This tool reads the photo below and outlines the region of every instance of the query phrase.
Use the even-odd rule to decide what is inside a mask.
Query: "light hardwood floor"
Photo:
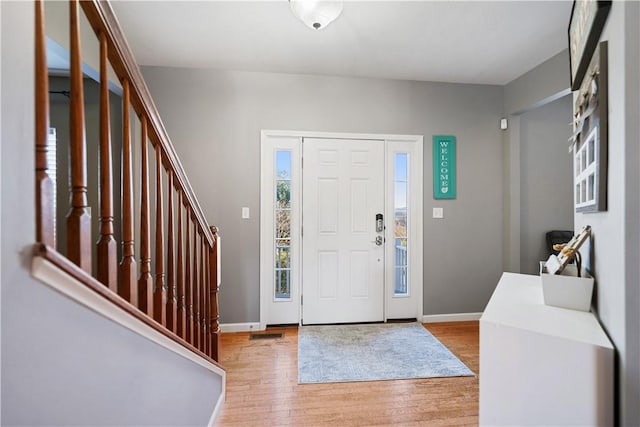
[[[284,332],[284,337],[277,339],[249,340],[249,333],[223,333],[221,340],[221,362],[227,371],[227,398],[217,422],[217,426],[279,426],[284,425],[307,426],[353,426],[357,425],[448,426],[478,425],[479,377],[444,378],[299,385],[297,381],[297,327],[285,328],[269,328],[267,332]],[[475,373],[479,373],[479,327],[477,321],[430,324],[424,325],[432,333]]]

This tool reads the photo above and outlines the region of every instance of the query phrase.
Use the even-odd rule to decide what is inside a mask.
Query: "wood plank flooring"
[[[297,384],[297,327],[284,328],[269,328],[267,333],[284,332],[284,337],[275,339],[249,340],[250,333],[235,333],[221,334],[221,362],[227,371],[227,397],[217,422],[217,426],[321,426],[325,425],[340,426],[391,425],[414,426],[467,426],[478,424],[478,410],[479,388],[478,377],[443,378],[301,385]],[[430,324],[424,326],[432,333],[475,373],[479,373],[479,326],[477,321]]]

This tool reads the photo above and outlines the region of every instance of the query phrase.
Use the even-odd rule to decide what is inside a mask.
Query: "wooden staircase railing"
[[[36,178],[36,227],[37,253],[126,311],[187,348],[214,363],[218,360],[219,341],[218,302],[218,255],[219,239],[216,227],[209,227],[187,177],[171,143],[130,49],[108,2],[95,0],[85,1],[69,0],[70,70],[70,210],[67,216],[66,255],[56,249],[55,180],[48,160],[49,100],[44,1],[36,0],[35,7]],[[87,150],[80,28],[81,12],[85,15],[99,42],[100,75],[99,126],[99,165],[90,165],[99,170],[98,188],[87,188]],[[115,154],[122,159],[121,182],[121,212],[114,212],[114,155],[110,125],[109,82],[108,69],[110,63],[122,87],[122,151]],[[140,170],[140,209],[136,213],[134,167],[134,144],[131,119],[132,110],[141,123]],[[98,219],[91,217],[86,194],[99,191]],[[99,221],[99,235],[95,248],[92,243],[92,221]],[[119,213],[121,220],[122,235],[116,236],[113,223]],[[135,240],[136,220],[139,220],[139,242]],[[118,237],[122,244],[121,258],[118,262]],[[136,244],[139,244],[139,266],[136,260]],[[151,206],[150,193],[155,193],[155,205]],[[155,253],[152,253],[152,232],[155,237]],[[156,269],[152,272],[152,255]],[[150,170],[155,170],[155,176],[150,177]]]

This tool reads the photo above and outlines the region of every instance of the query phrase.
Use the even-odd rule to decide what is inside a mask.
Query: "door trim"
[[[414,237],[410,261],[414,267],[410,272],[411,283],[417,283],[422,285],[414,287],[417,299],[416,319],[421,322],[423,315],[423,291],[424,287],[422,266],[423,262],[423,171],[423,135],[409,135],[321,132],[286,130],[261,130],[261,182],[260,196],[261,200],[260,227],[260,330],[266,329],[267,321],[268,299],[270,295],[271,264],[272,260],[268,248],[272,245],[271,236],[269,232],[268,216],[263,214],[273,208],[272,196],[268,190],[271,177],[266,175],[273,167],[267,167],[268,159],[264,159],[269,149],[273,149],[273,140],[281,138],[289,140],[296,139],[300,145],[304,138],[384,140],[386,148],[395,143],[414,143],[415,173],[411,175],[416,184],[415,198],[412,204],[414,211]],[[387,303],[388,287],[393,285],[385,279],[384,320],[387,321]],[[299,261],[291,266],[297,271],[295,272],[296,277],[301,278],[301,257],[297,257]],[[299,297],[296,302],[298,315],[297,323],[300,324],[301,309]],[[385,180],[389,173],[388,166],[389,162],[385,162]],[[301,199],[291,201],[301,207]],[[291,159],[295,162],[301,163],[301,159]],[[391,235],[387,234],[387,240]]]

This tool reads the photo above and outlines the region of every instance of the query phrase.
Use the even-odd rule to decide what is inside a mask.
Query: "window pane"
[[[290,248],[286,247],[277,247],[275,253],[276,258],[275,261],[275,265],[276,269],[283,268],[290,268]]]
[[[395,181],[402,181],[407,182],[407,153],[395,153]]]
[[[407,204],[407,182],[400,182],[396,181],[394,187],[394,204],[396,209],[406,208]]]
[[[280,269],[275,269],[275,298],[290,298],[290,270]]]
[[[276,239],[290,238],[291,210],[276,210]]]
[[[394,231],[396,237],[402,237],[406,236],[407,226],[407,183],[401,182],[395,182],[395,204],[394,208],[395,220],[395,226]]]
[[[291,180],[291,151],[276,151],[276,179],[281,180]]]
[[[395,153],[394,166],[394,262],[394,271],[395,275],[394,280],[394,295],[408,295],[408,243],[407,236],[408,222],[407,211],[409,194],[408,193],[408,153]]]
[[[399,295],[403,295],[408,293],[407,280],[407,267],[395,267],[395,283],[394,294]]]
[[[289,299],[291,295],[290,285],[291,275],[290,269],[291,265],[291,247],[291,197],[291,174],[292,160],[291,151],[287,150],[276,151],[275,165],[274,224],[275,235],[274,244],[274,269],[275,273],[274,282],[274,294],[276,299]]]
[[[407,220],[406,209],[398,209],[395,213],[395,217],[394,236],[397,237],[407,237]]]
[[[395,266],[407,266],[407,238],[395,238]]]
[[[281,180],[276,180],[276,209],[290,208],[291,192],[291,181]]]

